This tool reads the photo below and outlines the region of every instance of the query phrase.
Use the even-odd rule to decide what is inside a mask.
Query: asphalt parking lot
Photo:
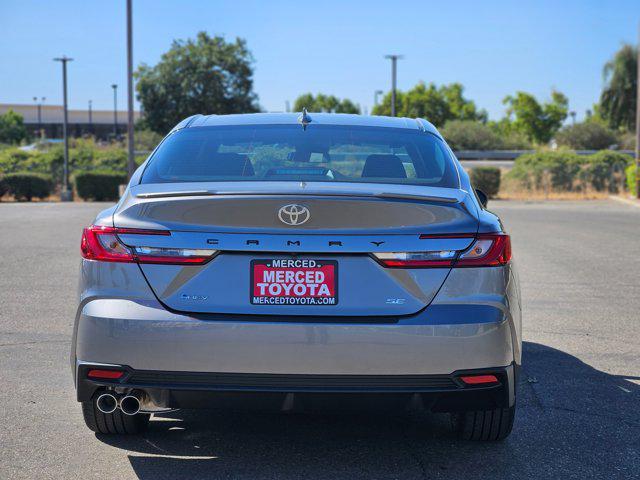
[[[0,479],[27,478],[116,478],[120,479],[211,478],[407,479],[440,478],[531,479],[640,478],[640,208],[610,201],[583,202],[493,202],[490,207],[500,214],[511,235],[522,281],[524,314],[524,370],[518,390],[519,408],[512,437],[500,444],[479,444],[458,441],[449,431],[446,416],[418,415],[296,415],[181,411],[152,420],[149,432],[142,437],[120,438],[95,435],[85,427],[74,394],[69,365],[69,346],[74,315],[80,232],[104,204],[0,204]]]

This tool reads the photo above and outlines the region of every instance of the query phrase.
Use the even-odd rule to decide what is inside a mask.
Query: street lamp
[[[127,96],[127,128],[128,150],[128,160],[127,164],[128,178],[130,179],[135,171],[134,131],[134,117],[133,106],[134,102],[133,81],[133,59],[132,36],[132,0],[127,0],[126,6],[127,14]]]
[[[92,99],[88,100],[88,114],[89,130],[90,134],[93,134],[92,112],[92,111]]]
[[[68,133],[68,123],[67,80],[67,63],[74,60],[64,55],[62,57],[54,58],[54,61],[58,61],[62,63],[63,81],[63,127],[64,149],[63,180],[63,187],[61,193],[61,201],[71,201],[73,198],[73,193],[69,188],[69,156]]]
[[[42,105],[46,99],[46,97],[41,97],[41,102],[38,102],[38,97],[34,95],[33,100],[36,104],[37,110],[37,119],[38,131],[41,135],[42,133],[42,118],[41,109]]]
[[[376,90],[374,93],[374,106],[377,106],[378,104],[378,96],[383,94],[384,93],[383,90]]]
[[[114,133],[114,139],[117,139],[117,133],[118,135],[117,128],[117,91],[118,85],[116,84],[112,84],[111,87],[113,88],[114,96],[114,130],[113,135]]]
[[[404,58],[402,55],[389,54],[384,57],[391,60],[392,68],[392,86],[391,109],[391,116],[396,117],[396,89],[397,67],[397,60]]]
[[[570,111],[569,113],[572,118],[572,124],[575,125],[576,121],[576,112],[574,111]]]
[[[42,107],[44,104],[46,100],[46,97],[42,96],[44,97],[41,97],[41,103],[40,107]],[[45,134],[45,129],[41,127],[41,129],[40,133],[42,138],[44,138]],[[39,123],[41,123],[41,119],[39,117]],[[41,113],[41,109],[40,112],[38,113]]]
[[[378,105],[378,96],[383,94],[384,92],[381,90],[375,90],[374,93],[374,107]]]

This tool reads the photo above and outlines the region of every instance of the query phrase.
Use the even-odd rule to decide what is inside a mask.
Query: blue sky
[[[504,114],[503,97],[518,90],[528,91],[545,100],[553,87],[566,94],[579,117],[597,100],[603,83],[602,66],[623,42],[636,42],[640,8],[639,0],[600,1],[454,1],[444,2],[372,1],[258,1],[134,0],[134,63],[155,64],[174,39],[189,38],[201,30],[231,38],[244,37],[255,58],[255,89],[264,110],[283,111],[286,99],[292,102],[297,95],[309,91],[348,97],[370,110],[375,89],[390,89],[390,65],[383,57],[387,52],[406,55],[399,63],[398,87],[406,90],[421,80],[440,83],[459,82],[466,86],[465,94],[496,119]],[[0,103],[31,103],[34,95],[47,97],[46,103],[62,103],[60,65],[50,59],[65,54],[76,59],[69,66],[69,101],[72,108],[85,108],[91,98],[95,109],[112,109],[112,83],[120,84],[119,105],[126,105],[125,0],[44,1],[0,0]]]

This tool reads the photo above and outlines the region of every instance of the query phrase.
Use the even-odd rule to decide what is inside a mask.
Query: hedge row
[[[127,183],[127,176],[119,173],[111,172],[82,172],[74,175],[74,180],[76,191],[79,197],[85,200],[105,201],[106,200],[118,200],[119,196],[119,185]]]
[[[127,176],[119,173],[109,172],[81,172],[74,176],[75,189],[79,197],[85,200],[105,201],[110,200],[119,200],[119,185],[127,183]],[[13,196],[18,201],[30,201],[34,198],[45,198],[51,195],[53,184],[50,175],[28,172],[9,173],[0,179],[0,197],[7,193]]]
[[[21,172],[29,172],[50,175],[54,184],[58,185],[62,182],[64,155],[62,146],[57,145],[47,151],[24,151],[17,148],[11,148],[0,150],[0,174],[5,174]],[[92,171],[102,172],[107,171],[125,174],[127,170],[127,155],[126,150],[114,146],[106,147],[100,147],[90,140],[75,139],[69,151],[69,168],[71,172]],[[144,155],[135,158],[137,166],[145,160]]]
[[[625,171],[633,160],[630,156],[615,151],[603,150],[592,155],[582,156],[570,151],[560,151],[538,152],[521,156],[516,159],[512,170],[508,173],[508,177],[520,181],[523,186],[528,189],[550,189],[558,191],[583,191],[590,188],[599,191],[607,191],[616,193],[625,187]]]
[[[13,195],[16,200],[21,201],[25,200],[30,201],[34,198],[46,198],[51,194],[52,184],[51,177],[47,175],[27,172],[19,172],[5,175],[0,181],[0,197],[6,193]]]

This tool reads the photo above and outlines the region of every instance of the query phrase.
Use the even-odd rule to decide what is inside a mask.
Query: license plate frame
[[[249,300],[250,304],[264,306],[333,306],[338,305],[339,299],[338,270],[338,260],[315,259],[265,258],[251,260],[250,267]],[[293,272],[294,279],[299,280],[299,271],[303,272],[304,282],[264,282],[266,271],[270,271],[274,274],[266,280],[274,279],[278,271],[287,272]],[[311,279],[317,280],[316,272],[322,272],[325,281],[318,283],[305,281],[310,278],[306,272],[312,272]],[[294,291],[300,292],[302,290],[296,285],[304,285],[305,293],[297,296]],[[277,278],[291,279],[291,274],[284,273]],[[272,283],[277,283],[280,287],[270,287]],[[291,285],[287,293],[285,285]],[[275,290],[279,290],[278,294],[271,294]],[[269,285],[260,287],[257,283]],[[324,294],[327,289],[330,295]],[[322,295],[316,295],[312,293],[322,293]],[[320,285],[326,284],[325,289]],[[326,274],[330,274],[328,280]],[[316,286],[314,291],[312,284]]]

